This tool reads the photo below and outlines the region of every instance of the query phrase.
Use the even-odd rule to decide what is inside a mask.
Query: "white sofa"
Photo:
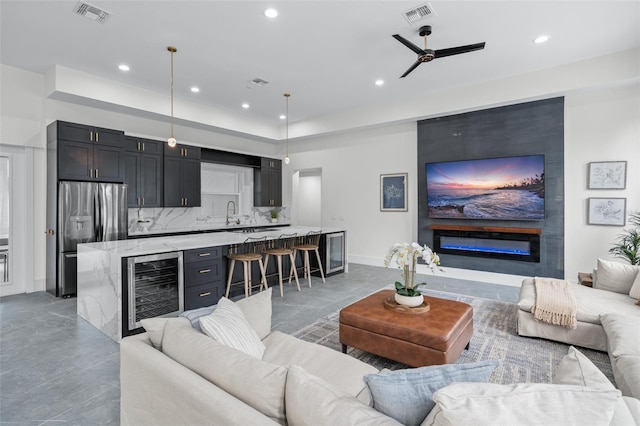
[[[270,290],[236,302],[265,347],[262,359],[257,359],[220,343],[192,327],[191,322],[185,318],[157,319],[144,324],[148,332],[121,340],[121,425],[261,425],[288,424],[292,426],[313,425],[397,425],[402,424],[369,406],[370,395],[363,376],[378,373],[375,368],[340,352],[277,332],[271,332]],[[578,416],[589,416],[590,420],[600,419],[600,424],[623,425],[640,425],[640,402],[636,399],[620,397],[620,392],[609,386],[600,387],[582,379],[585,368],[574,363],[563,367],[569,380],[553,385],[537,385],[527,384],[507,386],[479,383],[454,384],[442,387],[433,397],[437,405],[422,422],[424,426],[456,424],[494,424],[495,414],[488,415],[476,412],[492,405],[486,403],[488,393],[492,401],[503,407],[498,418],[515,420],[521,415],[523,400],[539,408],[540,416],[574,420],[563,424],[587,424]],[[470,399],[483,398],[484,404],[458,405]],[[537,424],[545,419],[537,416],[531,424]],[[565,407],[581,406],[585,406],[574,411]]]
[[[572,329],[545,323],[534,319],[532,309],[536,301],[534,278],[524,280],[521,287],[517,315],[517,331],[519,335],[542,338],[607,352],[611,360],[615,380],[618,387],[624,395],[640,398],[640,308],[637,304],[640,290],[640,268],[599,259],[598,268],[595,272],[593,288],[575,284],[571,285],[571,289],[577,303],[577,327]]]

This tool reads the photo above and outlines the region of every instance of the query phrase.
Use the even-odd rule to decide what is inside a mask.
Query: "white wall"
[[[322,173],[319,169],[312,171],[303,171],[298,174],[298,191],[293,193],[293,202],[295,205],[296,215],[296,223],[301,226],[318,227],[322,227]]]

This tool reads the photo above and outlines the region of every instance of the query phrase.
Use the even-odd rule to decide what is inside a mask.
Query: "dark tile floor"
[[[59,299],[43,292],[0,298],[0,425],[119,425],[119,345],[76,315],[76,299]],[[284,297],[280,298],[279,291],[274,291],[272,328],[291,333],[338,309],[397,280],[399,276],[399,270],[350,264],[348,274],[338,274],[328,278],[324,285],[319,278],[313,277],[311,289],[301,280],[301,292],[297,292],[294,285],[285,284]],[[492,284],[452,279],[443,274],[416,276],[422,281],[427,281],[431,289],[512,302],[517,301],[519,288]]]

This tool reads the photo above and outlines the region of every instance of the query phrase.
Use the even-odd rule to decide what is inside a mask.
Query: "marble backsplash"
[[[135,235],[158,234],[177,232],[187,232],[191,231],[225,229],[239,227],[262,226],[274,224],[290,224],[291,220],[288,207],[252,207],[248,214],[236,214],[229,217],[230,224],[226,225],[226,217],[213,217],[207,214],[199,207],[176,207],[174,208],[129,208],[128,213],[129,220],[128,235]],[[271,215],[271,210],[278,210],[277,223],[272,222]]]

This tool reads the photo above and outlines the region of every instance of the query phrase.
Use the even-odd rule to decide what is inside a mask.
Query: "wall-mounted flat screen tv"
[[[429,163],[425,163],[426,173],[428,214],[429,218],[483,219],[494,220],[543,220],[545,213],[545,195],[544,154],[523,156]]]

